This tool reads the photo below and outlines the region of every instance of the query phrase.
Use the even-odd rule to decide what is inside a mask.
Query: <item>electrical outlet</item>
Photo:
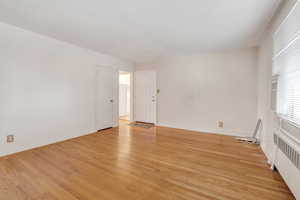
[[[224,122],[222,121],[218,121],[218,126],[219,128],[223,128],[224,126]]]
[[[13,143],[14,141],[14,135],[8,135],[7,138],[7,143]]]

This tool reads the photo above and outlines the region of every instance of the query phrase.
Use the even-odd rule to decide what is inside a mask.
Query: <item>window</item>
[[[282,101],[283,107],[282,114],[283,114],[288,118],[296,122],[300,122],[300,71],[289,74],[287,74],[286,80],[284,80],[286,85],[285,88],[285,98],[283,98],[283,103]]]
[[[300,15],[300,3],[297,3],[295,7],[292,12],[287,19],[283,22],[274,36],[274,48],[273,67],[279,71],[277,102],[277,111],[282,115],[289,120],[294,122],[300,125],[300,20],[298,20]]]
[[[278,90],[277,92],[278,88],[278,76],[276,75],[272,77],[272,83],[271,98],[271,110],[276,112],[277,110],[277,94]]]
[[[298,37],[285,51],[274,59],[274,63],[280,70],[280,74],[278,84],[279,90],[278,92],[279,102],[278,106],[279,106],[278,112],[290,120],[300,125],[300,37]]]

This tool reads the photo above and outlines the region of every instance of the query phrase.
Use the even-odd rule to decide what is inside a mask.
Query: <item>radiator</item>
[[[286,120],[281,119],[279,127],[275,132],[273,136],[275,147],[275,153],[273,163],[276,167],[291,190],[297,199],[300,199],[300,139],[299,141],[300,135],[300,128]]]
[[[286,141],[276,134],[274,134],[274,142],[278,147],[292,163],[294,166],[300,170],[300,153],[295,149],[287,142]],[[299,186],[300,188],[300,185]]]

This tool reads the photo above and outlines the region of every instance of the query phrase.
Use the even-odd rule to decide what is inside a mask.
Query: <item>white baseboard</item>
[[[57,143],[66,141],[72,139],[87,135],[92,134],[97,132],[97,130],[93,130],[85,132],[82,133],[78,133],[72,136],[68,137],[53,138],[53,139],[46,141],[39,142],[27,144],[23,144],[19,142],[20,143],[5,144],[3,151],[0,152],[0,157],[2,157],[18,153],[34,149]],[[10,148],[8,148],[8,145],[10,145]]]
[[[252,136],[252,134],[249,130],[249,132],[240,132],[229,130],[216,129],[200,128],[190,128],[179,126],[172,125],[164,123],[158,123],[155,125],[159,126],[171,128],[182,129],[186,130],[195,131],[200,133],[204,133],[217,134],[231,136],[244,137],[248,137]]]

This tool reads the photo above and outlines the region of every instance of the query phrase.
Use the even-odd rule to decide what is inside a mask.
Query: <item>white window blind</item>
[[[291,121],[300,124],[300,22],[299,17],[294,16],[300,16],[300,3],[297,3],[295,7],[292,12],[282,25],[275,35],[274,40],[274,45],[275,51],[280,53],[273,55],[275,56],[273,59],[274,68],[279,69],[278,92],[278,104],[277,111]],[[285,38],[284,40],[289,42],[282,42],[279,38]]]
[[[279,96],[279,112],[286,117],[292,121],[300,125],[300,36],[287,50],[275,59],[274,63],[280,66],[279,88],[278,94]]]
[[[282,113],[288,118],[298,123],[300,122],[300,71],[298,71],[296,72],[287,74],[285,82],[286,88],[284,92],[286,93],[283,103],[283,111]]]
[[[278,76],[276,75],[277,76],[273,76],[272,79],[272,84],[271,99],[271,109],[274,111],[278,110],[277,109],[277,94],[278,90],[277,92],[278,88]]]

